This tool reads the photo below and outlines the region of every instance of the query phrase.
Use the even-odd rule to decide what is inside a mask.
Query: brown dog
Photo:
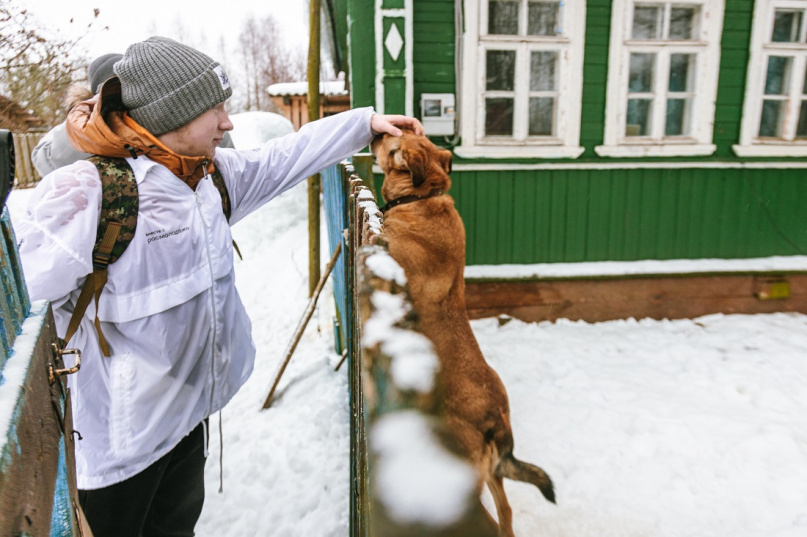
[[[389,253],[405,271],[414,304],[421,317],[420,329],[434,344],[441,366],[445,397],[446,426],[451,437],[457,440],[463,455],[477,468],[481,477],[479,491],[486,482],[494,499],[498,515],[500,535],[513,537],[512,514],[503,485],[503,477],[534,484],[548,500],[554,502],[554,489],[549,476],[540,468],[518,460],[513,455],[513,438],[509,418],[509,406],[506,390],[498,375],[485,361],[471,328],[467,314],[464,294],[465,232],[462,221],[447,193],[450,187],[451,152],[437,147],[425,137],[405,130],[401,137],[385,135],[377,138],[370,146],[385,177],[381,193],[387,202],[384,220],[384,232],[389,242]]]

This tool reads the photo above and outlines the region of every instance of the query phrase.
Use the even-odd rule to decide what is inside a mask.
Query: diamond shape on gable
[[[384,42],[385,46],[393,61],[397,61],[403,44],[403,40],[396,24],[393,21]]]

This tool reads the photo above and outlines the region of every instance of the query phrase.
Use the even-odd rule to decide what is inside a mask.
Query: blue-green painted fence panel
[[[0,243],[0,278],[2,282],[0,343],[0,497],[6,501],[0,502],[0,525],[13,526],[0,528],[2,534],[36,534],[54,537],[71,537],[78,534],[71,494],[75,495],[75,483],[68,477],[74,473],[63,433],[66,417],[70,411],[66,392],[57,384],[48,389],[46,361],[51,361],[50,344],[56,341],[50,304],[42,300],[32,306],[28,295],[8,209],[4,207],[0,221],[2,236]],[[51,434],[59,437],[58,450],[46,450]],[[28,509],[32,502],[37,516],[22,516],[19,509]],[[20,477],[35,490],[24,490],[24,497],[20,495]],[[59,405],[61,414],[57,417],[54,405]],[[44,491],[53,491],[52,496],[42,495]],[[47,470],[56,466],[55,475]],[[56,482],[47,479],[53,474]]]

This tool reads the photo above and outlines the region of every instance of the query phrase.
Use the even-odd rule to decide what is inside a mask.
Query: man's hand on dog
[[[396,136],[400,136],[402,132],[399,127],[412,129],[418,135],[424,135],[424,130],[420,121],[416,118],[402,115],[392,115],[374,114],[371,118],[371,131],[376,135],[387,133]]]

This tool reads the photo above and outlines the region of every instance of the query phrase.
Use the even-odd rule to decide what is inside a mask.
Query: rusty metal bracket
[[[63,375],[68,375],[73,374],[79,371],[81,363],[81,351],[78,349],[61,349],[56,343],[52,343],[52,348],[55,359],[54,361],[63,363],[62,356],[67,354],[71,354],[75,355],[75,362],[73,366],[69,368],[55,369],[53,363],[48,363],[48,376],[50,385],[54,384],[57,378]]]

